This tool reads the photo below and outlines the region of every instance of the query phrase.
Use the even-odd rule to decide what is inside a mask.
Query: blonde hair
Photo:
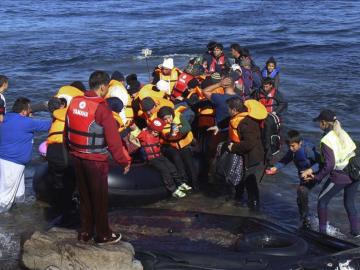
[[[343,129],[339,120],[335,120],[334,122],[327,122],[336,135],[339,139],[340,143],[344,148],[346,143],[346,138],[349,136],[345,130]]]

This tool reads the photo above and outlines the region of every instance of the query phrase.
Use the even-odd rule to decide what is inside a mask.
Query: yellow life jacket
[[[171,74],[169,75],[164,75],[161,71],[160,69],[159,73],[159,77],[161,81],[162,80],[169,82],[170,86],[169,92],[171,92],[168,94],[171,94],[174,87],[179,77],[179,74],[183,73],[177,68],[175,67],[171,70]]]
[[[129,96],[130,96],[127,91],[124,85],[120,82],[116,80],[111,80],[109,84],[109,89],[107,95],[106,94],[105,99],[111,97],[116,97],[120,98],[119,96],[113,93],[113,92],[117,90],[121,92],[121,94],[123,94]]]
[[[128,122],[132,120],[133,118],[133,114],[131,104],[131,97],[128,93],[124,85],[120,82],[116,80],[111,80],[109,84],[109,89],[107,94],[105,97],[105,99],[112,97],[116,97],[120,99],[123,102],[124,108],[120,113],[120,117],[122,117],[122,122]]]
[[[47,142],[48,144],[59,143],[63,143],[63,133],[65,126],[65,120],[67,109],[68,108],[64,108],[62,109],[58,109],[53,112],[53,121],[47,138]]]
[[[165,97],[166,93],[162,91],[154,91],[152,88],[155,86],[152,84],[145,84],[140,90],[138,94],[140,101],[147,97],[151,97],[154,101],[161,98],[161,99]]]
[[[344,131],[344,137],[345,141],[343,145],[342,143],[341,145],[339,137],[336,135],[334,131],[330,131],[321,139],[321,143],[322,143],[331,148],[334,154],[335,160],[335,165],[334,169],[337,170],[341,170],[345,168],[349,162],[350,158],[354,156],[355,156],[355,152],[356,146],[355,144],[348,134]]]
[[[161,108],[165,106],[169,107],[174,108],[174,104],[169,100],[162,98],[158,98],[160,99],[154,100],[154,101],[156,105],[155,112],[150,117],[145,114],[142,110],[139,110],[138,115],[140,117],[142,117],[146,119],[147,121],[155,119],[157,117],[157,113]]]
[[[125,125],[122,120],[122,119],[118,113],[116,112],[112,112],[114,118],[118,124],[119,128],[118,129],[119,132],[121,132],[125,129]]]
[[[132,106],[132,99],[130,98],[128,103],[125,108],[125,114],[128,122],[132,122],[134,119],[134,112]]]
[[[67,85],[66,86],[62,86],[54,97],[61,98],[65,98],[67,102],[67,105],[68,107],[72,99],[73,98],[77,96],[84,96],[84,92],[83,92],[75,87]]]
[[[176,142],[170,141],[168,141],[165,139],[168,133],[170,133],[171,129],[171,125],[170,124],[166,124],[162,132],[162,138],[161,143],[164,144],[169,144],[173,147],[179,149],[181,149],[189,145],[190,145],[193,140],[193,135],[191,131],[188,132],[185,137]],[[181,127],[180,114],[179,112],[175,110],[175,116],[173,120],[173,123],[177,125],[180,129]]]

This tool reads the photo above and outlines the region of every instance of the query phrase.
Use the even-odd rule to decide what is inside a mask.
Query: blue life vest
[[[265,78],[269,77],[273,79],[274,79],[279,72],[280,72],[280,68],[276,67],[269,75],[266,67],[262,70],[261,74],[262,72],[262,77]]]
[[[293,160],[294,163],[297,168],[299,173],[304,170],[308,169],[318,161],[320,156],[319,155],[316,151],[315,149],[315,145],[308,141],[304,140],[301,146],[301,147],[298,151],[294,153]]]

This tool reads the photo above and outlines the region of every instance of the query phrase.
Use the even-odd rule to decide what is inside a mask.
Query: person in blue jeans
[[[306,170],[302,173],[302,177],[306,180],[310,181],[319,182],[327,176],[329,176],[324,185],[319,195],[318,202],[319,231],[326,234],[327,222],[327,206],[331,199],[344,189],[344,204],[348,217],[350,225],[350,234],[355,237],[360,237],[358,214],[355,205],[356,194],[360,181],[354,182],[343,170],[348,164],[351,157],[355,156],[356,145],[350,137],[347,132],[343,130],[340,123],[337,119],[336,114],[330,110],[323,110],[313,121],[319,121],[320,129],[324,131],[324,135],[320,141],[321,155],[322,161],[320,170],[316,173],[311,169]]]
[[[304,228],[310,228],[309,215],[309,210],[308,201],[309,193],[316,184],[315,182],[304,181],[301,177],[301,172],[306,170],[310,168],[314,171],[318,171],[319,167],[320,154],[316,150],[316,146],[307,140],[302,138],[299,132],[295,130],[290,130],[287,135],[288,135],[286,142],[289,148],[289,149],[283,157],[268,170],[265,172],[268,174],[274,174],[278,171],[283,168],[289,163],[293,161],[298,171],[299,181],[299,185],[297,189],[297,202],[300,218]]]

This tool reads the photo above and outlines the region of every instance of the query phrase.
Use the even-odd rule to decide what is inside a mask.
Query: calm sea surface
[[[310,121],[323,108],[330,108],[336,111],[344,127],[355,139],[360,140],[359,102],[360,96],[359,84],[360,72],[359,62],[360,54],[360,2],[356,1],[200,1],[177,0],[165,2],[151,1],[48,1],[2,0],[0,11],[0,73],[10,77],[10,86],[6,96],[9,108],[17,96],[27,96],[34,102],[45,101],[62,86],[78,79],[86,84],[89,74],[96,69],[104,69],[110,73],[117,69],[125,74],[137,73],[142,82],[148,82],[148,71],[145,59],[141,56],[141,49],[148,47],[154,51],[149,60],[150,69],[160,63],[165,56],[173,57],[177,66],[183,68],[189,57],[202,54],[208,41],[215,40],[223,43],[227,54],[231,43],[236,42],[249,48],[257,65],[262,68],[268,57],[275,56],[281,69],[281,90],[290,104],[284,121],[287,128],[296,128],[316,143],[321,135],[317,125]],[[264,213],[267,217],[288,226],[297,224],[295,193],[297,181],[293,166],[289,166],[279,177],[265,179],[262,187],[268,191],[264,197]],[[27,206],[19,206],[12,212],[0,216],[0,263],[17,256],[19,235],[25,228],[40,227],[38,216],[40,211],[29,196]],[[329,206],[331,223],[343,233],[348,233],[348,224],[340,195]],[[31,178],[32,172],[31,167],[27,172],[27,193],[31,197]],[[312,196],[312,211],[316,205],[316,190]],[[34,153],[34,163],[39,157]],[[44,113],[39,117],[49,117]]]

